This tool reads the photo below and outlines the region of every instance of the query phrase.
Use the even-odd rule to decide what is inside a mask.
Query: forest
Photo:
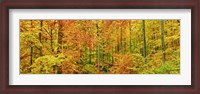
[[[20,20],[20,74],[180,74],[180,20]]]

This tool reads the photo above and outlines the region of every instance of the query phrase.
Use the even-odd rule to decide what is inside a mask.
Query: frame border
[[[103,93],[140,93],[144,94],[148,93],[153,94],[153,93],[166,94],[170,93],[173,94],[181,93],[188,94],[200,94],[199,79],[199,71],[198,67],[199,59],[198,60],[199,54],[199,42],[198,44],[199,36],[199,17],[199,6],[200,0],[182,0],[184,1],[176,0],[165,0],[161,1],[157,0],[131,0],[133,1],[127,0],[124,1],[120,0],[110,0],[112,1],[100,0],[95,1],[89,0],[82,1],[78,0],[73,0],[75,1],[70,0],[62,1],[62,2],[54,0],[49,1],[45,0],[40,1],[38,0],[34,0],[28,1],[18,0],[15,2],[13,2],[17,0],[5,0],[1,2],[1,25],[1,44],[0,49],[1,55],[0,62],[1,60],[0,86],[1,89],[0,92],[8,94],[12,94],[31,93],[31,94],[38,93],[48,93],[53,94],[57,92],[62,93],[98,93],[96,92]],[[173,86],[161,85],[122,85],[83,85],[67,85],[63,86],[59,85],[53,85],[49,86],[45,85],[42,86],[36,85],[37,86],[29,85],[13,86],[9,85],[9,32],[9,9],[192,9],[192,28],[191,32],[192,36],[192,59],[191,64],[192,62],[192,85],[190,86],[185,85],[183,86],[177,85]]]

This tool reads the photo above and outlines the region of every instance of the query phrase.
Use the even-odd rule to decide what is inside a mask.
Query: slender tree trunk
[[[123,47],[124,51],[124,55],[126,52],[126,42],[124,42],[124,49]],[[125,38],[125,40],[126,40],[126,39]]]
[[[145,22],[146,21],[142,20],[142,24],[143,34],[143,51],[144,63],[146,63],[146,42],[145,29]]]
[[[117,38],[118,36],[117,41],[117,53],[119,53],[120,47],[120,41],[118,35]]]
[[[91,55],[92,57],[91,53],[91,49],[89,49],[89,62],[91,65]]]
[[[97,45],[97,50],[98,52],[97,57],[98,65],[97,63],[98,70],[98,74],[100,71],[100,65],[99,67],[100,63],[100,55],[99,42]],[[96,24],[97,34],[97,38],[99,38],[99,31],[98,28],[99,30],[98,24],[97,22]]]
[[[132,32],[131,25],[131,21],[129,25],[130,27],[129,26],[130,30],[129,28],[130,32],[130,53],[132,53],[132,37],[131,39]]]
[[[52,53],[54,49],[53,48],[53,28],[51,26],[50,36],[51,40],[50,38],[51,42],[51,47]],[[55,27],[55,23],[54,21],[54,25]]]
[[[92,59],[91,55],[92,57],[91,53],[92,53],[90,48],[88,48],[89,54],[89,62],[91,65],[91,57]],[[91,28],[88,28],[89,34],[90,39],[91,37],[91,33],[89,32],[91,32],[90,29]]]
[[[53,51],[53,35],[52,30],[51,28],[50,35],[50,41],[51,43],[50,42],[52,53]]]
[[[42,33],[39,33],[39,40],[42,45],[42,36],[41,38],[42,34]],[[42,47],[40,47],[40,56],[42,56]],[[42,32],[42,19],[40,24],[41,28],[41,32]]]
[[[120,53],[122,50],[122,28],[121,26],[120,38]]]
[[[31,47],[30,60],[30,65],[34,64],[33,63],[32,60],[33,62],[33,57],[32,59],[33,55],[33,47]]]
[[[107,62],[109,63],[110,62],[109,59],[109,51],[107,54]]]
[[[100,71],[100,67],[99,69],[100,66],[99,67],[100,64],[100,54],[99,43],[98,45],[98,73]]]
[[[162,38],[161,36],[162,44],[162,62],[165,63],[165,49],[164,36],[164,22],[165,21],[161,20],[161,34]]]
[[[104,48],[105,42],[103,42],[102,47],[103,45],[102,50],[102,60],[105,61],[105,49]]]
[[[51,47],[53,53],[53,41],[52,30],[51,31],[51,40],[50,38],[51,42]]]
[[[62,52],[60,53],[64,52],[62,51],[63,49],[62,40],[63,34],[61,30],[61,25],[59,23],[58,32],[58,42],[60,45],[58,48],[58,52]]]
[[[114,63],[114,59],[113,54],[114,52],[112,48],[112,63]]]
[[[62,29],[60,21],[58,19],[58,34],[57,32],[58,36],[57,34],[58,39],[58,43],[59,45],[57,51],[57,53],[63,53],[63,47],[62,42],[63,44],[62,40],[63,34],[61,30]],[[58,74],[62,74],[62,70],[60,66],[58,69]],[[80,56],[80,58],[81,58],[81,57]]]
[[[30,65],[32,65],[33,61],[32,63],[33,59],[32,56],[33,58],[33,47],[31,47],[30,56]],[[32,19],[31,21],[31,28],[32,26]],[[31,32],[32,32],[32,31],[31,30]]]

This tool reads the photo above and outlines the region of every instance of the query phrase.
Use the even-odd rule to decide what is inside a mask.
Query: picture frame
[[[199,41],[198,43],[199,37],[199,0],[162,0],[164,1],[156,0],[113,0],[109,1],[103,0],[91,1],[93,0],[87,0],[83,1],[79,0],[70,0],[62,1],[64,0],[57,1],[53,0],[49,1],[43,0],[45,1],[33,0],[28,1],[22,0],[17,1],[15,0],[5,0],[1,2],[1,58],[1,62],[0,83],[1,93],[6,94],[33,94],[37,93],[44,94],[51,93],[49,94],[60,93],[64,94],[69,93],[97,93],[113,93],[117,94],[124,93],[153,94],[157,93],[162,94],[175,94],[179,93],[188,94],[200,94],[199,85],[199,77],[200,75],[198,63],[199,63]],[[192,17],[191,24],[192,22],[191,38],[192,56],[191,64],[192,62],[191,72],[191,76],[192,80],[191,85],[9,85],[9,79],[9,60],[10,62],[9,55],[9,34],[11,33],[9,27],[10,23],[9,22],[9,9],[191,9],[192,13]]]

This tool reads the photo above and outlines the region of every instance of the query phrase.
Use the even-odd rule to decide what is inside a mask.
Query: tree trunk
[[[114,52],[112,48],[112,57],[111,55],[112,59],[112,63],[114,63],[114,59],[113,54]]]
[[[99,49],[100,51],[99,46],[99,42],[97,45],[97,50],[98,52],[97,57],[98,65],[97,63],[98,70],[98,74],[100,71],[100,65],[99,67],[100,61],[100,53]],[[99,38],[99,34],[98,27],[99,29],[98,24],[98,23],[96,23],[97,34],[97,38]]]
[[[143,51],[144,63],[146,63],[146,42],[145,29],[145,22],[146,21],[142,20],[142,24],[143,34]]]
[[[124,49],[123,47],[124,51],[123,49],[124,55],[126,52],[126,42],[124,42]],[[126,39],[125,38],[125,40],[126,40]]]
[[[42,19],[40,24],[41,28],[41,31],[39,34],[39,40],[42,45],[42,36],[41,38],[42,34],[41,35],[42,29]],[[40,56],[42,56],[42,47],[40,47]]]
[[[31,47],[30,56],[30,65],[32,65],[32,63],[33,59],[32,61],[33,57],[32,59],[33,53],[33,47]],[[32,26],[32,19],[31,21],[31,28]],[[32,32],[32,31],[31,30],[31,32]]]
[[[31,47],[30,60],[30,65],[34,64],[33,63],[32,60],[33,62],[33,57],[32,59],[33,55],[33,47]]]
[[[52,28],[50,31],[50,41],[51,43],[50,42],[52,53],[53,51],[53,37]]]
[[[100,56],[99,47],[99,43],[98,45],[98,72],[100,69],[99,68],[100,60]]]
[[[131,32],[132,33],[131,25],[131,21],[129,25],[130,27],[129,26],[130,30],[129,28],[130,32],[130,53],[132,53],[132,41],[131,34],[132,36]]]
[[[102,49],[102,59],[104,62],[105,58],[105,47],[104,49],[105,42],[103,42],[102,45],[103,46]]]
[[[58,32],[58,42],[60,45],[58,48],[58,52],[62,52],[60,53],[64,52],[61,50],[63,50],[62,46],[63,48],[62,44],[62,40],[63,34],[61,30],[61,25],[59,23],[59,25],[58,29],[59,27]]]
[[[121,26],[120,38],[120,53],[122,50],[122,28]]]
[[[117,41],[117,53],[119,53],[120,47],[120,41],[118,35],[117,38],[118,36]]]
[[[91,55],[92,57],[91,53],[91,49],[89,49],[89,62],[91,65]]]
[[[165,49],[164,36],[164,22],[165,21],[161,20],[161,34],[162,38],[161,36],[162,44],[162,62],[165,63]]]
[[[54,51],[53,46],[53,29],[51,26],[50,35],[51,40],[50,38],[51,42],[51,47],[52,53]],[[55,27],[55,23],[54,21],[54,25]]]

